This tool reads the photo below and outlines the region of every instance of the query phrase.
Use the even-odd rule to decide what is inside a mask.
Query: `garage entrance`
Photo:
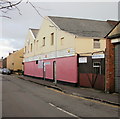
[[[119,44],[115,44],[115,92],[116,92],[120,93],[120,42]]]

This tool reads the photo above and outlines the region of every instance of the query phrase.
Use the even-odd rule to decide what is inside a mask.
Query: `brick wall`
[[[106,76],[105,75],[106,79],[105,86],[105,91],[108,92],[114,92],[115,91],[115,87],[114,74],[115,76],[114,71],[114,45],[112,44],[110,39],[107,39],[106,42],[106,62],[105,60],[106,66],[106,71],[105,69],[106,74],[105,72]]]
[[[7,58],[4,58],[3,61],[3,68],[7,68]]]
[[[0,68],[2,68],[2,61],[0,59]]]

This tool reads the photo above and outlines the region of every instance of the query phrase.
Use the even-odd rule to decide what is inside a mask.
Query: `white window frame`
[[[100,39],[93,39],[93,48],[96,49],[100,49]]]
[[[100,73],[98,74],[101,74],[101,63],[99,62],[93,62],[93,68],[100,68]],[[95,65],[95,63],[99,63],[99,65]]]

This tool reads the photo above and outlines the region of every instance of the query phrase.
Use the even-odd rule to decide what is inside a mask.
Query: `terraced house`
[[[39,30],[37,29],[29,29],[29,31],[26,40],[24,49],[24,74],[30,76],[39,77],[57,82],[66,82],[72,84],[74,84],[86,87],[90,87],[103,90],[105,89],[105,58],[106,40],[105,36],[112,30],[115,25],[107,21],[102,21],[83,19],[73,18],[59,17],[49,16],[44,18],[43,22]]]
[[[9,53],[9,56],[7,58],[7,68],[15,72],[23,70],[22,61],[23,63],[23,53],[24,49],[23,48],[17,51],[12,52],[14,53]]]

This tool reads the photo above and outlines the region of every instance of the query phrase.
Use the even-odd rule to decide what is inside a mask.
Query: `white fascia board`
[[[58,58],[64,57],[75,56],[75,50],[72,48],[67,48],[67,49],[56,51],[58,52],[55,51],[47,53],[37,55],[29,57],[24,58],[24,62],[34,61],[39,60],[49,59]],[[56,55],[57,52],[57,57]]]
[[[113,39],[112,38],[111,43],[116,43],[120,42],[120,38],[118,39]]]
[[[35,38],[35,37],[32,31],[31,30],[30,28],[30,32],[33,38],[34,40]]]
[[[47,15],[46,20],[49,20],[55,28],[59,29],[60,31],[60,28],[50,19]]]

